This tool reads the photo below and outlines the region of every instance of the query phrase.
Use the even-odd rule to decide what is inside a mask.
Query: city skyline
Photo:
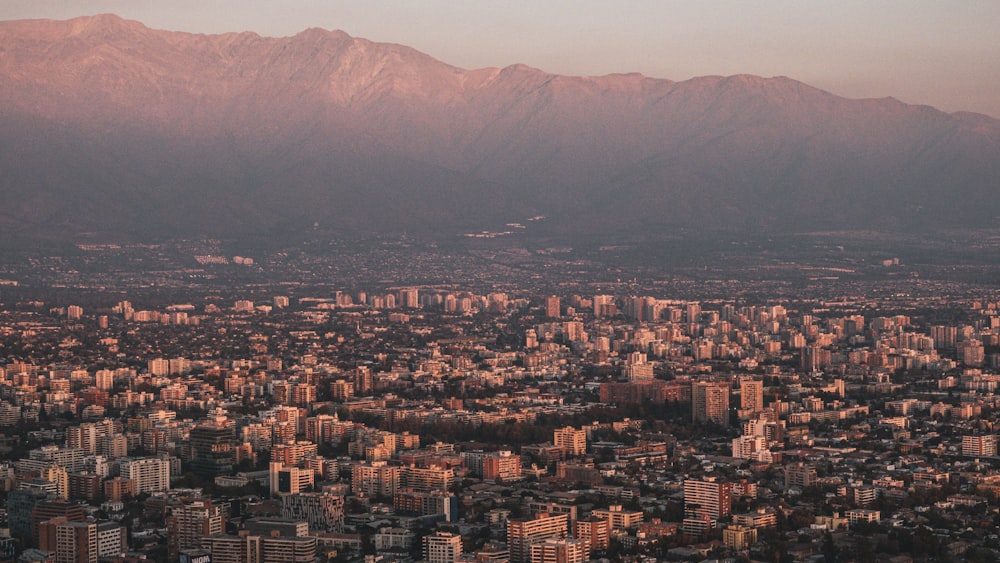
[[[212,240],[170,245],[82,245],[77,253],[7,264],[0,282],[0,421],[7,450],[0,463],[10,533],[0,533],[0,553],[13,554],[35,546],[64,560],[78,553],[177,561],[182,553],[221,562],[271,561],[293,551],[300,563],[326,562],[331,548],[353,563],[373,554],[452,562],[462,556],[495,563],[682,558],[714,547],[723,556],[782,561],[824,557],[863,560],[930,553],[942,560],[995,560],[999,549],[989,534],[968,534],[967,528],[996,529],[1000,479],[996,429],[1000,427],[1000,292],[992,264],[962,282],[952,269],[910,265],[909,254],[879,262],[840,256],[857,269],[822,268],[829,258],[795,259],[778,271],[772,254],[751,269],[774,277],[756,280],[732,260],[720,259],[713,266],[639,272],[632,279],[600,279],[628,269],[555,255],[541,255],[547,267],[511,267],[523,253],[468,261],[409,239],[381,240],[378,247],[309,256],[291,248],[237,257]],[[943,557],[957,544],[966,556]]]

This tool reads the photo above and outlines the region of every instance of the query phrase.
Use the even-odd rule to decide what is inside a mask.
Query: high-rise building
[[[89,471],[68,474],[69,498],[73,500],[80,500],[93,501],[97,500],[102,491],[102,480],[101,476]]]
[[[578,509],[577,505],[560,503],[552,501],[529,501],[527,504],[528,512],[532,514],[546,513],[550,515],[566,514],[569,518],[570,523],[575,522],[578,517]]]
[[[615,302],[614,297],[610,295],[595,295],[593,299],[593,310],[594,316],[599,318],[606,317],[614,317],[617,313],[617,308]]]
[[[108,459],[112,460],[124,457],[128,454],[128,441],[127,437],[121,434],[112,434],[98,437],[97,444],[97,453]]]
[[[134,494],[159,492],[170,490],[170,462],[164,459],[146,458],[121,461],[120,466],[120,477],[134,482]]]
[[[801,354],[801,369],[808,372],[814,372],[824,368],[830,365],[832,361],[832,354],[830,349],[826,349],[817,344],[812,344],[802,348],[800,352]]]
[[[35,491],[41,494],[49,497],[58,498],[58,484],[42,478],[32,478],[20,482],[18,485],[18,489]]]
[[[263,536],[260,540],[262,562],[312,563],[316,560],[317,552],[317,538],[312,536],[302,537]]]
[[[717,519],[727,516],[731,513],[732,499],[732,484],[728,483],[705,480],[695,480],[689,479],[684,481],[684,500],[685,516],[691,518],[707,517],[713,519]]]
[[[768,448],[766,440],[763,436],[745,435],[733,439],[731,442],[732,450],[732,457],[742,459],[756,460],[762,462],[770,462],[773,458],[772,454]]]
[[[750,512],[733,515],[733,524],[754,528],[771,528],[776,527],[778,522],[777,515],[778,509],[762,507]]]
[[[422,492],[411,489],[404,489],[397,492],[394,496],[393,508],[395,513],[414,515],[444,515],[445,521],[452,522],[458,520],[458,499],[454,493],[439,491]]]
[[[624,299],[624,315],[631,320],[642,322],[650,320],[652,318],[646,315],[646,299],[638,296],[630,296]]]
[[[956,326],[946,326],[940,325],[931,327],[930,335],[934,342],[935,347],[940,350],[949,349],[954,349],[956,344],[958,330]]]
[[[251,534],[242,530],[239,536],[226,535],[215,535],[202,538],[201,542],[204,549],[211,552],[211,563],[261,563],[261,536]]]
[[[749,416],[763,411],[763,381],[752,379],[742,379],[740,382],[740,404],[741,416],[745,413]]]
[[[547,539],[541,542],[532,544],[530,548],[531,554],[530,563],[584,563],[589,561],[589,549],[586,541],[579,539]]]
[[[608,520],[611,525],[611,529],[617,531],[637,528],[643,521],[643,511],[630,511],[624,510],[622,505],[613,505],[606,509],[594,509],[591,514],[597,518]]]
[[[290,494],[297,494],[304,491],[311,490],[314,484],[315,472],[310,469],[301,469],[295,466],[287,466],[279,461],[270,461],[269,468],[270,489],[272,497],[283,493]]]
[[[67,471],[62,467],[56,464],[52,464],[40,470],[40,478],[56,484],[56,493],[58,497],[65,500],[69,500],[69,479]]]
[[[82,449],[75,447],[69,447],[61,448],[55,445],[47,445],[29,451],[29,463],[25,463],[26,459],[21,461],[21,466],[30,469],[39,469],[44,466],[53,463],[60,465],[69,472],[76,472],[84,469],[84,458],[86,454]],[[28,467],[31,465],[37,465],[34,467]]]
[[[400,479],[400,467],[387,465],[385,461],[376,461],[369,463],[357,464],[352,469],[352,493],[357,494],[361,493],[371,496],[393,496],[399,487]]]
[[[110,391],[114,386],[115,371],[110,370],[97,370],[95,373],[95,385],[99,390]]]
[[[294,405],[303,406],[308,406],[316,401],[317,390],[315,385],[303,383],[299,383],[291,387],[289,395],[289,402]]]
[[[508,297],[506,293],[492,292],[487,297],[487,310],[496,313],[501,313],[506,310]]]
[[[959,361],[966,366],[975,367],[982,367],[985,357],[985,350],[982,341],[975,339],[961,341],[957,347],[958,357]]]
[[[521,478],[522,473],[521,456],[508,451],[501,451],[499,452],[492,452],[483,457],[482,463],[483,463],[482,475],[484,480],[493,481],[515,480]]]
[[[71,426],[66,429],[66,446],[69,448],[78,448],[87,454],[93,454],[97,453],[97,444],[99,436],[104,436],[108,434],[107,427],[103,426],[100,427],[93,423],[83,423],[77,426]]]
[[[18,470],[22,472],[38,472],[54,464],[64,468],[69,472],[76,472],[84,469],[84,452],[77,448],[60,448],[54,445],[49,445],[29,451],[28,459],[23,458],[17,462]]]
[[[478,450],[467,450],[463,451],[459,454],[463,460],[466,471],[470,476],[482,477],[483,471],[483,459],[491,453],[476,449]],[[437,449],[438,444],[444,444],[440,443],[429,446],[433,453],[438,455],[455,453],[452,446],[439,450]],[[405,456],[408,463],[416,463],[420,460],[411,460],[410,454]]]
[[[119,501],[126,497],[135,495],[135,483],[127,479],[123,479],[119,476],[104,482],[104,489],[105,497],[109,500],[114,500]]]
[[[182,357],[178,357],[168,360],[168,368],[171,375],[185,375],[191,372],[191,361]]]
[[[374,383],[374,377],[371,371],[371,369],[366,366],[359,366],[354,371],[354,392],[359,395],[364,395],[372,391]]]
[[[55,552],[55,563],[97,563],[99,557],[98,540],[98,527],[96,523],[90,522],[72,522],[58,519],[54,521],[43,523],[42,528],[52,527],[51,533],[47,530],[43,530],[43,539],[39,545],[45,551]],[[54,545],[50,544],[50,538],[54,538]],[[59,520],[64,521],[55,523]]]
[[[562,323],[562,332],[565,340],[571,342],[577,342],[586,341],[588,337],[582,322],[578,321],[570,321]]]
[[[454,482],[455,477],[453,468],[428,467],[426,468],[410,466],[408,467],[402,467],[400,471],[399,482],[400,486],[405,487],[409,487],[421,491],[425,491],[440,490],[444,491],[449,490]]]
[[[21,406],[8,403],[5,401],[0,402],[0,426],[15,426],[21,419]],[[0,376],[3,376],[3,369],[0,367]]]
[[[573,537],[586,542],[589,551],[603,551],[607,549],[609,544],[611,529],[611,524],[610,520],[596,517],[591,517],[586,519],[573,522]]]
[[[211,499],[185,499],[181,504],[172,507],[166,522],[168,531],[168,559],[177,560],[181,550],[201,547],[201,538],[208,536],[222,534],[225,530],[223,513],[220,506],[212,504]]]
[[[274,531],[260,534],[243,529],[237,536],[227,535],[213,535],[202,539],[203,548],[210,552],[212,563],[268,563],[272,562],[293,563],[314,563],[317,553],[317,538],[304,535],[283,535]]]
[[[569,518],[567,514],[551,515],[540,513],[533,519],[512,519],[507,521],[507,539],[511,563],[528,563],[531,559],[531,546],[547,539],[565,539],[568,534],[568,528]]]
[[[234,464],[233,433],[232,428],[215,423],[204,423],[191,430],[189,440],[194,453],[191,465],[192,469],[195,473],[205,477],[212,477],[227,474],[232,470]]]
[[[399,299],[398,303],[400,307],[407,308],[417,308],[420,306],[419,299],[419,290],[415,288],[408,288],[399,290]]]
[[[489,542],[479,550],[474,553],[475,559],[475,563],[509,563],[510,559],[509,551],[505,545],[501,542]]]
[[[654,368],[653,364],[649,362],[645,352],[638,351],[628,354],[625,364],[625,374],[629,381],[648,381],[654,379]]]
[[[817,479],[817,472],[814,466],[801,462],[786,464],[785,471],[785,488],[794,486],[799,487],[808,487],[816,483]]]
[[[271,450],[271,460],[282,463],[287,466],[295,465],[300,467],[305,460],[316,458],[317,454],[318,446],[314,443],[306,441],[298,441],[293,443],[281,444],[275,445]]]
[[[147,368],[150,374],[154,376],[165,376],[169,375],[170,364],[168,360],[163,358],[155,358],[147,361]]]
[[[38,502],[32,511],[30,518],[32,538],[36,546],[39,545],[40,524],[46,521],[61,517],[70,522],[81,522],[85,521],[86,517],[83,507],[79,504],[52,499],[45,499]]]
[[[727,427],[729,423],[729,389],[727,385],[721,383],[705,382],[697,382],[692,385],[692,418],[694,422],[712,422]]]
[[[729,525],[723,531],[723,541],[726,547],[735,551],[747,551],[757,540],[757,529],[738,525]]]
[[[34,490],[15,489],[8,494],[6,506],[8,517],[8,527],[12,536],[20,538],[30,537],[32,530],[31,519],[35,506],[46,498],[46,493]]]
[[[355,396],[355,385],[354,381],[340,379],[330,383],[331,396],[335,399],[340,401],[344,401]]]
[[[463,548],[461,536],[457,534],[448,532],[439,531],[428,535],[423,538],[423,553],[424,559],[429,563],[454,563],[461,557]]]
[[[305,424],[305,435],[307,441],[317,444],[330,443],[335,438],[335,430],[339,419],[335,416],[321,414],[314,417],[307,418]],[[336,381],[331,386],[332,393],[336,396],[337,392],[335,389]],[[341,400],[348,398],[353,395],[353,391],[348,395],[338,398]],[[352,382],[341,382],[347,384],[353,387]]]
[[[586,431],[581,429],[576,429],[570,426],[566,426],[555,430],[553,434],[553,443],[556,447],[561,448],[566,456],[578,456],[586,454],[587,443],[586,438]]]
[[[298,520],[277,518],[255,518],[245,521],[245,528],[251,535],[270,536],[275,532],[279,535],[285,537],[303,537],[309,535],[309,529],[308,522],[302,520]]]
[[[110,558],[120,556],[128,551],[127,538],[127,530],[125,526],[113,521],[106,521],[97,523],[97,529],[98,557],[102,558],[106,557]]]
[[[963,436],[962,441],[962,455],[970,457],[992,457],[997,455],[997,435],[981,435],[979,436]]]
[[[784,440],[785,425],[785,421],[779,420],[775,420],[775,416],[770,414],[766,415],[760,415],[756,418],[744,422],[742,426],[742,431],[744,436],[761,437],[765,439],[765,447],[770,448],[782,445]]]
[[[554,295],[546,298],[545,307],[546,313],[546,317],[551,318],[557,318],[561,316],[561,309],[560,298]]]
[[[696,323],[700,321],[702,311],[700,303],[696,302],[692,302],[687,304],[685,308],[685,320],[689,323]]]
[[[344,497],[327,493],[312,492],[294,495],[288,494],[281,495],[281,518],[307,521],[311,530],[339,531],[343,530],[344,516]]]

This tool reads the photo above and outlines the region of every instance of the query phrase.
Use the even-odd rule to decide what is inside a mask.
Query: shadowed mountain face
[[[449,237],[543,214],[548,234],[664,233],[677,229],[777,231],[995,226],[1000,215],[1000,121],[976,114],[950,114],[889,99],[849,101],[787,78],[707,77],[678,82],[627,75],[565,78],[522,66],[466,71],[398,45],[376,43],[314,28],[289,38],[265,38],[249,33],[210,36],[160,31],[109,15],[63,21],[0,21],[0,235],[73,238],[89,231],[134,236],[256,236],[321,226],[363,233],[408,231]]]

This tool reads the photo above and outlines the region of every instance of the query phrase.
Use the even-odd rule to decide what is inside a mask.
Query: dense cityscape
[[[1000,562],[1000,96],[1000,2],[851,2],[819,7],[809,2],[408,2],[404,0],[142,2],[5,0],[0,3],[0,563],[851,563]]]
[[[594,251],[619,253],[614,264],[568,247],[480,246],[459,254],[403,237],[351,252],[331,241],[318,250],[282,250],[252,257],[236,255],[216,240],[163,245],[80,245],[73,254],[9,256],[0,267],[0,482],[5,496],[0,557],[10,561],[406,562],[758,561],[992,561],[1000,558],[1000,467],[996,439],[1000,346],[1000,291],[989,268],[957,273],[913,264],[892,255],[787,260],[731,259],[713,267],[693,262],[660,270],[640,266],[618,245]]]

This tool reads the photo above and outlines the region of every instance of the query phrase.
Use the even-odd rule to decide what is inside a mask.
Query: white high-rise
[[[149,493],[165,491],[170,489],[170,464],[168,460],[147,458],[148,459],[134,459],[120,462],[120,474],[123,479],[128,479],[134,481],[136,493]]]

